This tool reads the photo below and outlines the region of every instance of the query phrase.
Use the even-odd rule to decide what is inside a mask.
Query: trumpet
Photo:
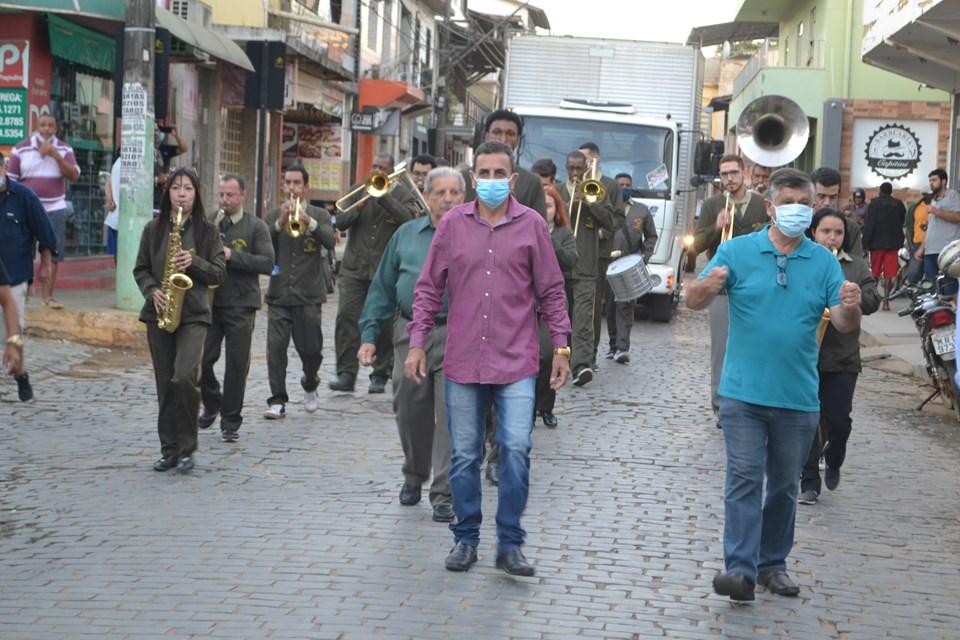
[[[586,172],[583,179],[578,186],[576,192],[579,196],[575,213],[576,219],[573,235],[577,236],[578,229],[582,211],[583,202],[585,201],[589,204],[593,204],[603,199],[606,194],[606,190],[600,178],[600,173],[597,159],[595,158],[588,161]]]
[[[721,237],[720,244],[724,243],[733,238],[735,215],[736,211],[734,206],[732,206],[732,201],[729,190],[727,191],[725,201],[724,210],[728,215],[728,221],[724,226],[721,232]]]
[[[818,345],[822,345],[823,340],[830,321],[831,313],[829,308],[825,308],[822,316],[817,328],[817,339]],[[830,249],[835,258],[838,258],[839,250],[835,247]]]
[[[418,197],[415,206],[415,215],[419,216],[425,214],[428,210],[427,204],[420,191],[409,174],[404,163],[396,164],[394,172],[388,173],[379,169],[374,169],[363,182],[336,201],[335,206],[338,212],[345,213],[360,206],[370,198],[378,199],[393,191],[402,180]],[[349,201],[361,192],[365,192],[363,196],[348,205]]]
[[[298,196],[295,200],[294,212],[288,218],[286,229],[287,234],[294,239],[301,237],[305,231],[305,225],[300,219],[300,215],[302,210],[300,198]]]

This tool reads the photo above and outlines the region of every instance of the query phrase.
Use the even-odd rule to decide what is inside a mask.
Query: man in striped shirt
[[[53,297],[58,265],[65,255],[65,235],[68,207],[65,197],[66,181],[76,181],[80,174],[73,149],[56,136],[58,124],[52,115],[42,115],[38,120],[37,129],[31,137],[19,143],[13,148],[7,166],[8,177],[30,188],[37,195],[49,218],[56,236],[56,251],[50,279],[43,287],[41,292],[43,303],[53,308],[63,308]]]

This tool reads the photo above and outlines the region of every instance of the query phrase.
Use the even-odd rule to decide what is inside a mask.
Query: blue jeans
[[[805,412],[761,406],[721,397],[719,401],[721,425],[726,447],[727,461],[725,491],[724,552],[726,571],[743,574],[755,582],[758,574],[785,570],[787,557],[792,548],[800,475],[816,431],[819,418],[819,412]],[[765,473],[766,477],[766,499],[762,499]]]
[[[478,546],[482,519],[480,466],[483,458],[486,413],[492,401],[496,419],[496,441],[499,446],[499,497],[496,517],[498,554],[520,546],[524,543],[525,532],[520,525],[520,517],[525,509],[529,486],[529,453],[531,449],[536,376],[532,376],[506,385],[460,384],[447,379],[445,392],[452,453],[449,477],[457,521],[449,526],[457,542]]]
[[[936,283],[939,270],[938,261],[938,254],[925,254],[923,260],[923,278],[932,283]],[[958,287],[958,281],[953,278],[945,277],[940,288],[940,293],[947,295],[951,295],[957,293]]]

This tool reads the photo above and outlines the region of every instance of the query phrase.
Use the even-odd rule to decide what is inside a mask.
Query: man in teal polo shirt
[[[772,223],[757,232],[737,237],[721,245],[696,282],[687,289],[687,305],[692,309],[703,309],[723,290],[729,299],[729,335],[719,389],[720,421],[727,451],[724,545],[726,571],[713,578],[714,591],[737,601],[753,600],[756,582],[779,595],[795,596],[800,591],[786,573],[786,559],[792,549],[799,474],[816,432],[819,414],[816,329],[826,307],[830,309],[832,326],[845,334],[860,326],[860,289],[855,283],[845,282],[839,264],[829,252],[803,235],[811,223],[814,187],[807,175],[792,169],[781,169],[771,176],[765,204]],[[767,476],[765,501],[763,497],[765,471]]]
[[[461,174],[450,167],[438,167],[429,172],[424,183],[426,200],[431,214],[403,224],[388,242],[368,293],[359,323],[363,340],[357,357],[362,366],[373,366],[376,359],[376,346],[380,328],[394,319],[394,408],[405,460],[402,470],[405,479],[400,494],[401,505],[412,506],[420,501],[422,484],[428,480],[433,469],[430,497],[435,522],[451,522],[454,517],[448,473],[451,456],[451,446],[445,407],[443,361],[446,339],[445,310],[439,314],[426,346],[428,374],[420,385],[404,377],[403,368],[410,346],[406,325],[411,319],[415,285],[427,256],[437,223],[447,211],[464,201],[465,182]]]

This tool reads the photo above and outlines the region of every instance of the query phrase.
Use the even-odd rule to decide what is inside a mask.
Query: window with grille
[[[230,173],[241,174],[241,123],[242,109],[225,109],[222,119],[222,142],[220,168],[220,175]]]

